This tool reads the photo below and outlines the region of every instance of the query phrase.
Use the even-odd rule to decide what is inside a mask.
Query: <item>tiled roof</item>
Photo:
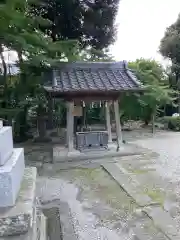
[[[125,61],[121,62],[113,62],[109,63],[105,62],[101,63],[99,62],[93,62],[89,63],[85,62],[67,63],[62,63],[58,65],[58,68],[54,69],[53,72],[52,82],[49,86],[47,83],[44,87],[46,91],[51,92],[69,93],[88,92],[105,92],[109,91],[114,92],[127,91],[134,90],[134,91],[142,89],[142,85],[141,84],[133,73],[129,70]]]

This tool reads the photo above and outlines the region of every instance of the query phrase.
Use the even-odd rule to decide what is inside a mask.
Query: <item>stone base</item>
[[[81,155],[81,152],[75,149],[72,149],[74,150],[70,152],[69,153],[68,148],[64,147],[54,147],[53,150],[53,159],[58,158],[59,158],[59,157],[64,159],[73,157],[77,157]]]
[[[9,207],[14,205],[16,200],[17,195],[19,191],[21,185],[21,181],[24,173],[25,164],[24,166],[24,149],[20,148],[18,149],[14,149],[12,155],[6,163],[5,165],[0,167],[0,207]]]
[[[67,153],[67,156],[70,157],[77,157],[81,155],[80,151],[74,149],[73,151]]]
[[[64,147],[54,147],[53,150],[53,164],[63,162],[82,161],[102,159],[115,157],[119,157],[133,155],[138,155],[142,153],[142,149],[139,149],[137,146],[129,144],[122,144],[122,145],[117,152],[117,144],[115,149],[114,147],[106,150],[107,151],[98,150],[98,149],[95,151],[87,151],[81,152],[77,151],[68,153],[68,149]]]
[[[21,185],[20,191],[15,205],[13,207],[5,208],[0,208],[0,237],[7,236],[18,235],[23,234],[27,232],[31,229],[33,228],[33,222],[36,218],[36,206],[35,202],[36,182],[36,178],[37,172],[36,168],[25,168],[23,179]]]
[[[0,130],[0,166],[4,165],[7,160],[9,159],[12,154],[13,150],[13,145],[12,128],[10,127],[2,127]]]
[[[111,150],[109,151],[114,150],[116,151],[118,147],[117,144],[118,143],[110,142],[108,144],[108,150]]]

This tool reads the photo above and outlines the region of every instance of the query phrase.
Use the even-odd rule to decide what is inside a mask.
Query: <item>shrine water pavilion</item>
[[[44,89],[50,98],[61,98],[66,102],[67,110],[67,145],[68,153],[77,152],[77,151],[81,152],[85,149],[93,149],[102,148],[110,150],[112,146],[116,146],[117,151],[121,149],[122,139],[119,108],[119,102],[121,94],[125,92],[142,92],[143,87],[131,70],[128,67],[126,61],[120,62],[85,62],[61,63],[56,67],[52,69],[50,82],[44,85]],[[105,108],[106,124],[106,131],[88,131],[76,132],[74,135],[74,116],[78,116],[73,112],[79,112],[80,115],[87,103],[100,101]],[[110,110],[111,105],[114,107],[117,142],[113,144],[112,140]]]

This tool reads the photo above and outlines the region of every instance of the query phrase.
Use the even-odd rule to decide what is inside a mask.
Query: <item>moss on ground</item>
[[[162,206],[164,205],[165,198],[165,194],[159,189],[146,189],[144,192],[154,201],[158,203]]]
[[[136,174],[143,174],[147,173],[151,171],[155,171],[155,169],[154,168],[150,168],[148,169],[135,169],[130,171],[131,173]]]
[[[127,212],[132,213],[137,206],[136,204],[131,197],[127,195],[127,194],[114,180],[109,174],[100,167],[101,168],[91,169],[85,169],[77,168],[79,169],[68,170],[68,174],[64,172],[60,173],[62,177],[71,182],[76,184],[82,190],[81,195],[81,199],[79,200],[83,201],[83,198],[88,198],[89,200],[98,199],[112,208],[116,211],[121,209],[121,212],[123,208],[124,214]]]

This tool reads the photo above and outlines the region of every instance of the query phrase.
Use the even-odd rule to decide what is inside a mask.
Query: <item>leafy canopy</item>
[[[95,1],[83,0],[39,0],[39,6],[34,6],[33,12],[36,16],[40,16],[51,21],[53,25],[47,26],[41,26],[42,31],[53,39],[53,41],[70,39],[72,40],[76,39],[80,44],[82,49],[89,47],[99,50],[109,47],[109,45],[113,43],[115,39],[116,28],[114,22],[118,10],[119,2],[121,0],[101,0]]]
[[[160,46],[160,52],[164,57],[168,58],[175,64],[176,64],[180,65],[180,28],[180,16],[179,14],[178,18],[175,23],[174,23],[166,29],[165,35],[164,36],[161,41]]]
[[[140,95],[138,94],[128,95],[124,96],[121,102],[124,110],[124,115],[129,118],[138,119],[142,119],[148,123],[151,119],[152,115],[160,108],[164,106],[165,104],[174,102],[174,90],[170,89],[167,83],[167,76],[162,66],[157,62],[153,60],[145,59],[139,59],[134,62],[129,62],[129,67],[134,73],[137,77],[144,85],[145,89],[144,93]]]

